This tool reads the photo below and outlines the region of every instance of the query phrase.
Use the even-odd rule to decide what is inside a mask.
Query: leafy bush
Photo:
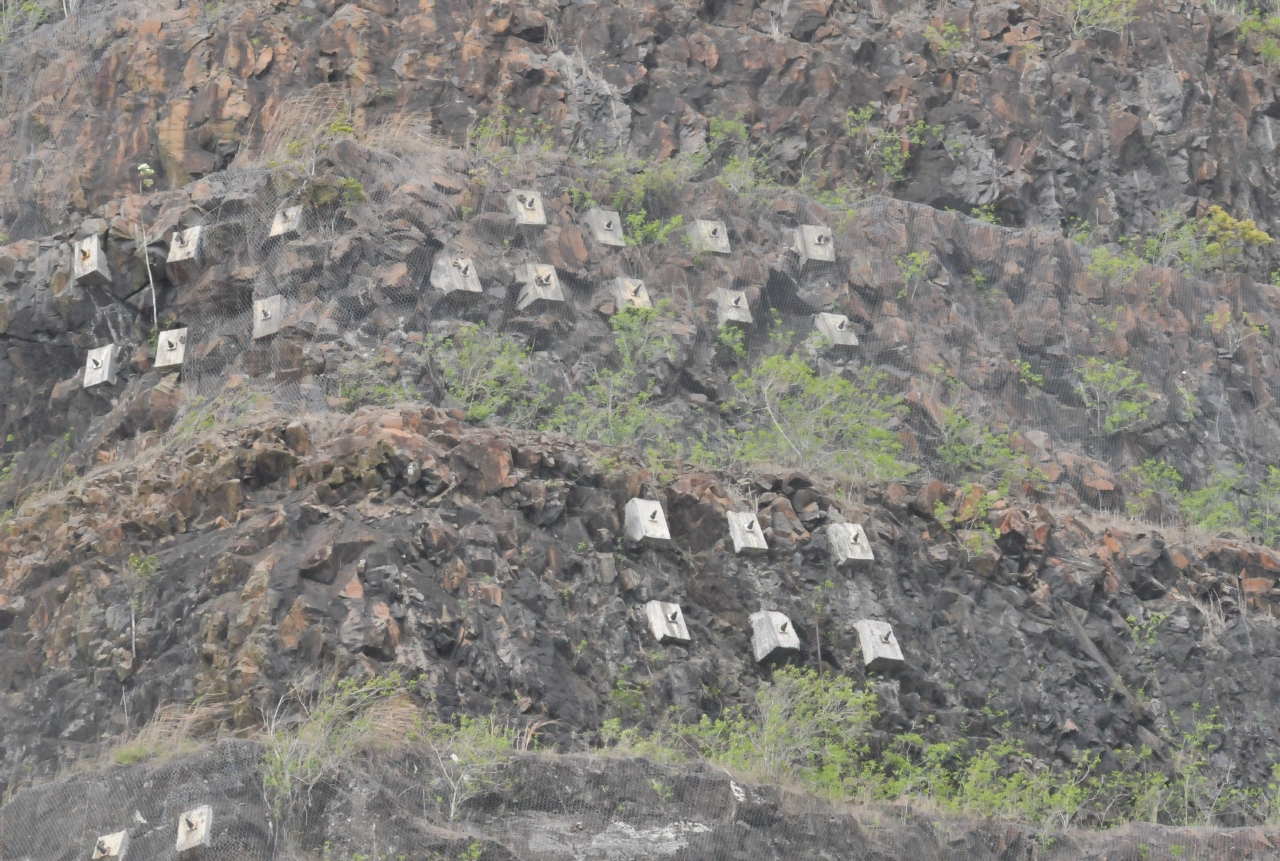
[[[1116,251],[1106,245],[1093,249],[1088,270],[1096,277],[1122,284],[1131,280],[1143,265],[1174,266],[1189,275],[1201,275],[1216,268],[1224,273],[1243,256],[1245,249],[1270,244],[1273,239],[1251,219],[1237,220],[1217,206],[1213,206],[1202,217],[1189,220],[1173,210],[1161,213],[1157,229],[1151,234],[1120,237]]]
[[[1081,379],[1077,389],[1092,417],[1094,433],[1101,437],[1138,429],[1148,420],[1150,408],[1155,399],[1137,372],[1130,369],[1123,358],[1110,363],[1102,358],[1092,357],[1077,369]]]
[[[906,171],[914,154],[925,145],[929,137],[942,138],[943,125],[930,126],[922,120],[896,128],[885,119],[878,119],[883,107],[879,102],[874,102],[857,109],[850,109],[845,115],[844,130],[863,173],[869,181],[878,175],[882,188],[905,178]]]
[[[458,819],[468,801],[498,789],[501,785],[500,775],[513,751],[520,743],[518,734],[492,717],[476,718],[462,716],[458,726],[431,721],[419,724],[408,736],[409,741],[425,750],[436,767],[437,776],[430,781],[440,813],[451,822]]]
[[[651,216],[654,212],[671,211],[679,208],[679,196],[685,182],[690,179],[699,167],[698,162],[684,157],[659,161],[644,161],[622,155],[613,155],[599,160],[591,177],[570,188],[569,193],[576,208],[585,209],[605,203],[620,214],[626,226],[626,240],[629,245],[666,244],[684,225],[683,215],[677,214],[667,219]]]
[[[478,422],[501,418],[511,426],[528,426],[545,403],[545,392],[535,384],[527,350],[508,336],[487,331],[482,325],[470,324],[461,327],[456,334],[432,344],[432,352],[449,396],[464,409],[468,420]]]
[[[614,367],[600,368],[593,373],[591,380],[582,390],[572,392],[547,423],[547,429],[568,432],[579,439],[592,440],[611,445],[631,445],[642,448],[660,443],[662,435],[675,423],[660,413],[652,403],[655,393],[653,379],[648,375],[657,363],[671,360],[675,354],[674,342],[670,334],[659,334],[659,329],[671,319],[669,300],[661,300],[652,308],[626,307],[616,312],[609,322],[614,336]]]
[[[928,249],[917,252],[912,252],[896,258],[896,262],[905,284],[910,290],[912,299],[917,286],[927,278],[931,262],[931,253]],[[905,298],[906,289],[899,294],[899,298]]]
[[[1012,733],[1012,723],[1004,722],[994,738],[974,737],[931,743],[915,732],[891,734],[873,749],[870,740],[877,718],[875,695],[848,677],[820,675],[809,669],[790,667],[776,670],[770,683],[760,686],[749,709],[732,708],[716,719],[704,715],[696,725],[683,725],[659,718],[652,733],[622,728],[618,718],[608,719],[600,731],[607,747],[666,761],[679,760],[683,751],[755,780],[799,786],[821,797],[838,800],[881,800],[925,799],[949,813],[1024,822],[1040,828],[1065,828],[1080,821],[1107,826],[1137,819],[1178,825],[1211,824],[1225,812],[1259,810],[1280,800],[1280,782],[1264,791],[1232,788],[1230,771],[1215,768],[1211,758],[1223,727],[1215,711],[1203,716],[1193,705],[1190,728],[1169,741],[1169,766],[1159,770],[1149,749],[1115,751],[1123,768],[1102,774],[1099,754],[1080,753],[1071,762],[1049,765],[1037,759]],[[988,719],[1003,715],[987,706],[982,711]]]
[[[700,723],[686,730],[685,736],[700,756],[762,781],[801,784],[823,797],[840,798],[854,793],[867,749],[866,736],[875,715],[875,697],[847,677],[820,677],[812,670],[789,667],[775,672],[772,684],[762,685],[757,692],[754,716],[735,710],[714,722],[704,716]]]
[[[304,696],[296,688],[290,696],[282,699],[273,713],[265,715],[262,738],[265,749],[263,761],[263,788],[266,800],[278,820],[302,812],[309,806],[312,792],[322,781],[332,778],[358,755],[381,743],[404,737],[397,729],[392,698],[406,690],[397,672],[365,680],[349,679],[326,685],[313,697]],[[295,719],[287,714],[291,702],[301,715]]]
[[[1206,238],[1205,253],[1219,260],[1221,269],[1225,274],[1231,264],[1242,257],[1246,248],[1267,245],[1273,242],[1272,237],[1264,231],[1260,230],[1253,219],[1235,219],[1218,206],[1212,206],[1198,223],[1200,233]]]
[[[735,456],[740,461],[775,464],[822,473],[850,483],[903,477],[915,468],[897,459],[903,449],[895,430],[903,415],[902,398],[884,392],[885,375],[865,368],[842,375],[819,375],[800,358],[775,355],[766,358],[755,368],[738,372],[732,379],[737,394],[733,405],[740,410],[745,430],[735,439]]]
[[[1230,470],[1215,472],[1213,477],[1203,488],[1183,494],[1179,503],[1184,520],[1189,524],[1214,532],[1227,529],[1238,528],[1244,524],[1240,509],[1235,500],[1238,495],[1238,487],[1241,477],[1237,467]]]
[[[1280,14],[1265,15],[1260,8],[1251,16],[1246,18],[1241,24],[1238,39],[1246,44],[1267,65],[1273,68],[1280,68]]]
[[[1125,471],[1124,476],[1131,488],[1127,501],[1127,508],[1131,516],[1140,517],[1172,510],[1180,511],[1182,476],[1174,467],[1158,459],[1149,459]]]
[[[1101,30],[1121,33],[1134,20],[1136,0],[1065,0],[1060,11],[1074,35],[1078,38],[1085,38]]]
[[[979,483],[995,487],[1001,496],[1026,484],[1037,485],[1043,483],[1043,477],[1026,456],[1012,448],[1013,434],[1006,432],[998,433],[988,425],[975,423],[960,410],[944,407],[944,418],[941,440],[937,448],[937,454],[952,480]]]
[[[1268,466],[1266,477],[1260,482],[1256,493],[1252,496],[1249,523],[1250,527],[1257,532],[1263,542],[1274,545],[1280,542],[1280,468],[1273,465]]]

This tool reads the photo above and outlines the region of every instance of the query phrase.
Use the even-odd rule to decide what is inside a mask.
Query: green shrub
[[[457,726],[434,721],[419,722],[408,735],[408,742],[426,752],[436,768],[436,774],[428,780],[440,814],[449,821],[458,820],[467,802],[503,787],[502,772],[516,748],[527,747],[528,735],[523,738],[509,726],[493,717],[474,718],[462,715]]]
[[[886,376],[866,368],[843,375],[819,375],[800,358],[774,355],[762,360],[757,367],[737,372],[732,379],[737,394],[733,405],[739,410],[745,430],[733,441],[735,459],[752,463],[770,463],[830,475],[841,481],[854,483],[903,477],[915,469],[898,459],[903,447],[895,431],[904,413],[902,398],[884,391]]]
[[[527,350],[506,335],[489,332],[481,324],[466,324],[454,336],[432,343],[431,350],[449,396],[464,409],[469,421],[482,422],[501,418],[510,426],[529,426],[546,401],[545,391],[536,385]]]
[[[1263,542],[1273,545],[1280,541],[1280,469],[1273,465],[1267,467],[1267,475],[1260,483],[1258,489],[1251,499],[1249,526],[1256,531]]]
[[[906,286],[903,291],[899,293],[899,298],[906,298],[906,287],[911,290],[911,298],[913,298],[916,287],[927,278],[931,261],[931,253],[928,249],[917,252],[912,252],[895,259]]]
[[[1085,38],[1101,30],[1121,33],[1134,20],[1136,0],[1066,0],[1062,4],[1060,11],[1072,33],[1078,38]]]
[[[655,365],[675,357],[674,339],[668,334],[660,334],[659,329],[668,328],[671,318],[669,300],[661,300],[652,308],[626,307],[615,313],[610,322],[614,338],[614,366],[597,369],[583,388],[570,394],[547,422],[546,429],[567,432],[580,439],[595,441],[610,445],[629,445],[642,448],[661,444],[666,447],[662,437],[675,423],[659,412],[654,405],[654,382],[648,375]]]
[[[1239,494],[1238,488],[1241,478],[1238,467],[1230,470],[1215,472],[1213,477],[1203,488],[1183,494],[1179,502],[1181,512],[1186,523],[1214,532],[1242,527],[1243,523],[1240,508],[1235,500]]]
[[[1077,389],[1092,420],[1094,433],[1100,436],[1108,436],[1137,429],[1147,422],[1150,408],[1155,399],[1137,372],[1129,369],[1123,358],[1112,362],[1092,356],[1077,371],[1081,377]]]
[[[1043,482],[1043,476],[1030,462],[1029,458],[1012,447],[1013,433],[997,432],[989,426],[976,423],[956,409],[944,407],[944,418],[941,439],[937,447],[937,455],[953,481],[978,483],[993,487],[1002,495],[1025,484],[1038,485]]]
[[[1251,16],[1246,18],[1241,24],[1238,39],[1246,43],[1265,64],[1273,68],[1280,68],[1280,14],[1265,15],[1260,8]]]
[[[886,119],[879,118],[884,107],[879,103],[874,102],[857,109],[850,109],[845,116],[844,131],[861,170],[869,182],[878,176],[882,188],[904,179],[912,157],[931,137],[942,139],[943,129],[941,125],[930,126],[922,120],[899,127],[891,126]]]
[[[704,717],[699,724],[686,730],[684,735],[700,756],[764,782],[800,783],[822,797],[842,798],[857,792],[863,760],[867,753],[866,736],[875,715],[875,697],[846,677],[820,677],[812,670],[789,667],[776,671],[771,684],[763,685],[757,691],[754,714],[748,715],[737,709],[716,721]]]
[[[1175,468],[1158,459],[1149,459],[1125,471],[1124,476],[1131,488],[1127,501],[1127,508],[1130,515],[1136,517],[1167,511],[1180,511],[1182,476]]]
[[[335,684],[326,684],[314,698],[296,694],[281,701],[274,712],[265,716],[262,738],[265,750],[262,764],[264,795],[276,818],[281,819],[307,810],[313,790],[324,780],[333,778],[355,757],[386,738],[382,730],[387,718],[386,706],[391,698],[405,690],[398,672],[365,680],[348,679]],[[291,701],[301,714],[293,719],[285,713]]]

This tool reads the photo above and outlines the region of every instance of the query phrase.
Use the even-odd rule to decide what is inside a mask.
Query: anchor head
[[[892,634],[889,630],[880,635],[882,642],[888,644],[891,640]]]
[[[639,284],[631,284],[628,289],[628,292],[631,297],[637,297],[639,293]]]
[[[846,325],[846,321],[842,320],[836,326],[837,331],[844,331]]]
[[[612,219],[607,219],[604,224],[604,231],[613,231],[614,227],[614,223]]]
[[[708,235],[714,238],[719,236],[719,227],[712,227]]]
[[[823,245],[831,243],[831,237],[824,233],[819,233],[815,238],[815,243],[819,245]]]
[[[543,287],[549,286],[551,282],[551,277],[548,275],[535,275],[535,282],[538,286]]]
[[[753,519],[746,522],[745,529],[750,532],[756,528],[756,521]]]
[[[96,848],[96,853],[102,855],[108,855],[108,847],[104,839],[100,839],[97,843]]]
[[[265,320],[270,319],[271,315],[270,310],[264,307],[261,312],[262,314],[262,319]]]
[[[189,831],[194,831],[197,827],[196,822],[190,817],[185,817],[184,820],[186,826]]]
[[[649,519],[656,522],[658,514],[658,510],[655,510],[649,514]]]
[[[789,622],[782,622],[779,626],[779,632],[786,633],[788,628]]]
[[[740,306],[742,301],[742,296],[735,296],[732,301],[732,305],[736,307]]]
[[[101,360],[95,358],[91,360],[92,365],[95,370],[101,368]]]
[[[165,344],[165,349],[170,352],[176,348],[176,342],[171,339],[166,339]]]
[[[535,199],[531,196],[527,196],[522,193],[517,196],[517,199],[524,205],[526,209],[533,210],[535,207]]]
[[[83,261],[88,261],[90,257],[90,252],[88,248],[82,248],[80,252],[80,256]]]
[[[673,622],[678,621],[679,611],[672,611],[669,615],[669,621]]]

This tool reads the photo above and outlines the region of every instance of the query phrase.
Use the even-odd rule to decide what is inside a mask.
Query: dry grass
[[[271,117],[263,117],[267,130],[258,145],[242,149],[231,167],[241,170],[269,166],[292,165],[312,173],[316,158],[329,146],[339,140],[350,139],[369,149],[401,157],[427,155],[448,148],[448,141],[432,131],[430,114],[399,111],[382,121],[369,125],[365,113],[345,89],[325,85],[285,99]]]
[[[191,753],[222,735],[232,714],[226,703],[217,702],[198,702],[188,706],[171,704],[160,707],[146,724],[131,735],[126,735],[101,751],[97,757],[79,761],[74,767],[74,771],[97,770],[114,765],[127,766],[143,761],[163,761]]]

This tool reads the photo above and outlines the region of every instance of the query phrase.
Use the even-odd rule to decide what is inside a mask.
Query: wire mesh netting
[[[713,857],[822,857],[835,853],[885,859],[1109,858],[1117,861],[1165,859],[1275,858],[1275,852],[1262,829],[1165,828],[1136,825],[1104,832],[1042,832],[1008,824],[967,821],[904,805],[853,808],[833,805],[772,786],[757,786],[704,766],[676,767],[623,758],[521,754],[504,764],[486,789],[450,818],[441,802],[442,772],[424,756],[384,757],[360,764],[313,791],[308,815],[284,830],[264,800],[260,775],[261,746],[247,741],[222,741],[200,752],[158,764],[80,774],[22,792],[0,810],[0,834],[5,858],[28,859],[261,859],[271,858],[370,859],[598,858],[615,859]]]

